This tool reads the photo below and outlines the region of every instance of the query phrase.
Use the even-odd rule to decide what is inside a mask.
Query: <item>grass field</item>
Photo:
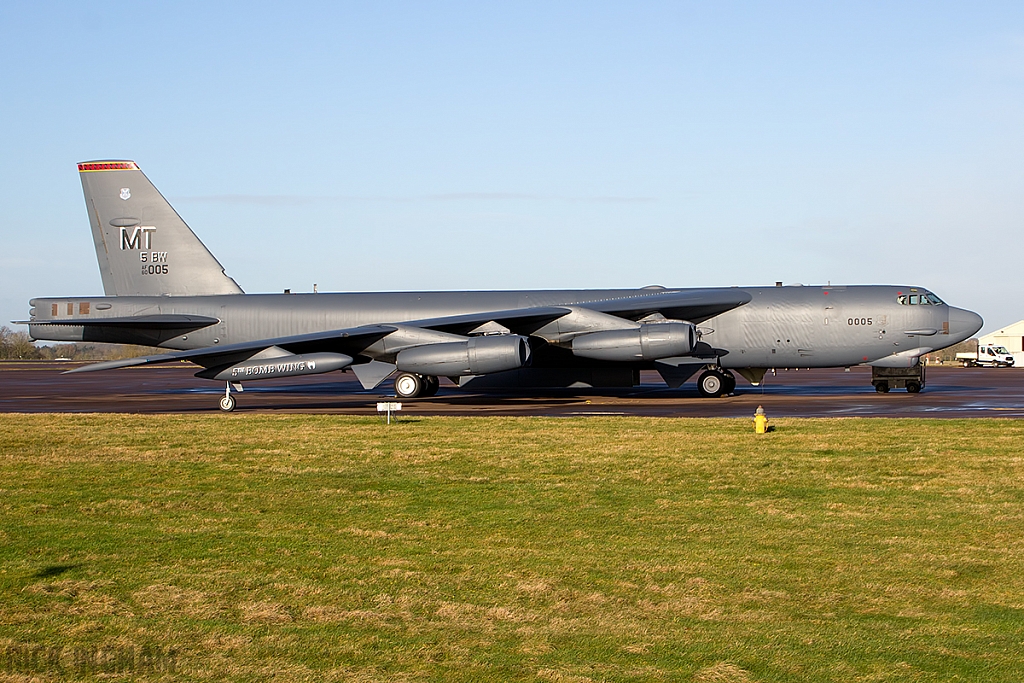
[[[0,680],[190,680],[699,681],[1018,681],[1024,679],[1024,422],[996,420],[778,420],[776,433],[756,437],[748,420],[608,418],[421,418],[386,426],[376,419],[324,416],[2,416],[0,420]]]

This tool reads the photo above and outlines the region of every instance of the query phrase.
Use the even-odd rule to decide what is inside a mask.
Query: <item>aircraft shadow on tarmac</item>
[[[734,396],[719,399],[701,398],[692,383],[678,389],[668,388],[653,375],[643,377],[641,386],[615,389],[551,389],[538,393],[491,393],[462,391],[444,380],[436,397],[402,401],[424,414],[475,414],[548,415],[607,414],[611,411],[637,415],[667,416],[678,415],[732,417],[748,416],[756,405],[763,402],[773,415],[816,416],[1024,417],[1024,372],[939,367],[929,371],[929,383],[922,393],[914,395],[899,389],[879,395],[870,384],[870,369],[854,368],[850,374],[839,370],[780,373],[756,388],[742,381]],[[195,379],[191,367],[150,368],[103,375],[68,378],[61,374],[69,365],[57,363],[0,364],[0,412],[170,412],[193,414],[215,412],[224,385]],[[239,410],[304,412],[373,413],[377,402],[395,400],[390,382],[366,391],[353,377],[337,375],[319,381],[297,380],[270,380],[264,384],[247,384],[239,399]]]
[[[817,396],[873,395],[877,393],[873,387],[869,386],[865,387],[844,385],[765,385],[762,392],[761,387],[749,387],[736,390],[736,395],[753,395],[798,396],[810,397]],[[925,396],[938,393],[960,393],[984,391],[992,391],[995,387],[983,387],[930,384],[917,396]],[[896,396],[907,393],[902,390],[896,389],[890,395]]]
[[[536,405],[539,401],[549,405],[567,405],[577,403],[589,397],[625,399],[641,399],[649,401],[691,399],[714,403],[716,399],[703,399],[693,387],[677,389],[655,386],[624,388],[551,389],[527,392],[506,391],[499,393],[463,392],[451,387],[443,386],[435,397],[414,399],[415,403],[426,406],[441,404],[452,406],[474,406],[486,404],[497,407],[527,405]],[[873,387],[844,384],[766,384],[759,387],[740,387],[732,396],[739,398],[763,396],[769,397],[834,398],[854,396],[873,397],[876,393]],[[327,382],[314,384],[254,385],[245,387],[244,395],[280,395],[363,398],[372,400],[396,398],[385,389],[365,390],[350,382]],[[966,386],[935,384],[927,387],[922,394],[904,396],[908,398],[940,394],[961,394],[993,391],[993,387]],[[194,387],[158,389],[152,393],[167,395],[186,395],[190,394],[213,395],[220,394],[223,390],[216,386],[198,386]],[[300,405],[290,404],[291,409],[328,407],[329,403],[309,403]],[[903,396],[904,392],[897,390],[887,396],[896,398]]]
[[[359,385],[351,383],[323,383],[315,383],[280,385],[245,385],[244,394],[291,394],[345,396],[353,395],[380,396],[380,391],[356,389]],[[211,395],[224,393],[224,387],[217,385],[204,385],[189,387],[163,388],[152,392],[156,394],[174,395],[197,394]]]

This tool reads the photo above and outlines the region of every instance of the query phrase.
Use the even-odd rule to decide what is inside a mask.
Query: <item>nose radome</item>
[[[977,314],[971,311],[950,306],[949,309],[949,335],[954,344],[967,339],[968,339],[981,329],[984,320]]]

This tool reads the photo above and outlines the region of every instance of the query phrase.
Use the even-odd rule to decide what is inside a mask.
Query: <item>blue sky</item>
[[[24,319],[31,296],[102,294],[75,162],[103,158],[134,159],[246,291],[334,291],[641,286],[761,285],[774,283],[913,284],[931,288],[948,301],[981,312],[990,331],[1024,317],[1024,230],[1024,5],[1017,3],[610,3],[33,3],[13,1],[0,4],[0,236],[0,319]]]

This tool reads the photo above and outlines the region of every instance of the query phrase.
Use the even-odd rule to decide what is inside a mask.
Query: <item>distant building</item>
[[[979,343],[1005,346],[1010,353],[1013,354],[1015,362],[1014,367],[1024,367],[1024,319],[980,338]]]

